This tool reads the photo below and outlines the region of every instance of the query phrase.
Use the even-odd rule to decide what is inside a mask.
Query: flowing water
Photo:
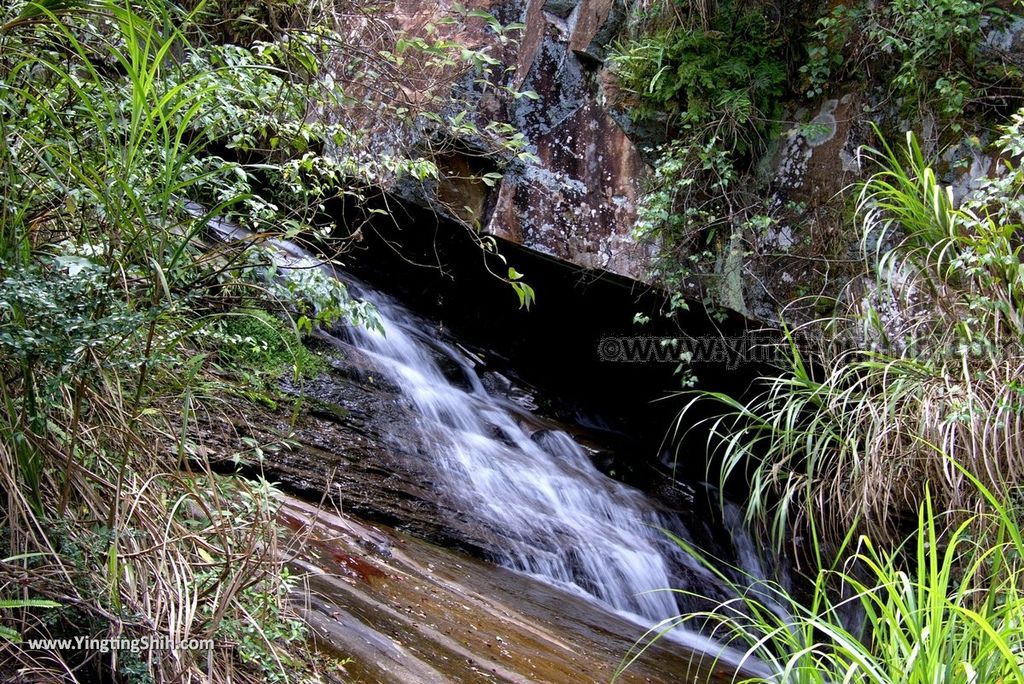
[[[490,551],[496,562],[586,597],[647,626],[678,615],[681,608],[670,588],[680,588],[680,568],[701,579],[704,588],[718,584],[710,574],[669,539],[664,530],[689,539],[688,531],[678,517],[662,511],[646,494],[603,475],[591,462],[584,449],[563,431],[539,428],[521,409],[506,399],[489,394],[466,356],[438,337],[432,327],[388,297],[340,275],[355,295],[374,304],[382,319],[383,333],[363,328],[344,328],[322,334],[342,336],[368,356],[411,403],[438,475],[435,485],[460,513],[487,530],[494,543]],[[734,660],[718,644],[678,628],[673,635],[691,647]],[[314,262],[305,252],[291,243],[280,243],[283,267],[308,266]],[[755,566],[758,562],[751,540],[732,530],[742,550],[739,560]],[[451,367],[460,369],[461,378],[451,378]],[[703,587],[682,587],[700,592]],[[237,228],[229,237],[239,237]]]
[[[383,320],[384,334],[360,328],[352,331],[354,344],[369,354],[414,405],[442,476],[438,481],[466,514],[474,517],[497,535],[494,553],[500,563],[592,595],[614,609],[656,621],[675,616],[679,611],[672,593],[664,590],[674,585],[668,559],[677,554],[661,529],[670,525],[642,493],[606,477],[593,466],[583,448],[563,431],[545,430],[532,433],[506,402],[489,394],[461,353],[434,337],[411,314],[384,295],[361,289],[359,295],[375,305]],[[461,367],[467,382],[456,384],[448,379],[436,359],[440,353]]]

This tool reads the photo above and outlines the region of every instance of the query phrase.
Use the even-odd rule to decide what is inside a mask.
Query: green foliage
[[[171,638],[210,636],[223,640],[212,653],[154,652],[137,661],[119,660],[119,675],[134,681],[214,682],[284,680],[303,668],[304,630],[284,601],[294,582],[283,572],[271,489],[266,483],[209,477],[208,453],[232,444],[205,445],[202,425],[212,414],[242,421],[247,404],[236,397],[273,401],[275,382],[289,369],[299,378],[317,373],[321,364],[300,341],[318,325],[381,325],[373,308],[351,296],[321,260],[297,262],[281,252],[273,238],[307,238],[321,253],[336,254],[349,244],[328,218],[328,202],[340,198],[372,215],[366,199],[391,189],[401,179],[427,184],[441,180],[435,154],[468,143],[500,164],[529,162],[524,139],[511,126],[470,121],[451,88],[469,70],[497,89],[502,85],[490,55],[446,39],[405,46],[397,59],[390,26],[379,49],[349,43],[330,13],[299,3],[184,8],[163,2],[99,2],[9,3],[0,9],[0,417],[0,488],[6,497],[0,521],[12,557],[0,562],[0,594],[17,584],[21,597],[67,595],[75,609],[42,623],[27,604],[2,604],[16,620],[5,628],[26,636],[49,636],[86,625],[91,633]],[[38,654],[8,644],[4,661],[49,680],[75,670],[74,654]],[[206,9],[228,15],[240,44],[217,44]],[[427,102],[403,104],[406,71],[420,76]],[[213,238],[212,221],[238,224],[240,239],[225,245]],[[506,44],[519,29],[476,15]],[[524,304],[534,295],[513,268],[507,275]],[[249,445],[258,455],[279,445]],[[384,95],[367,93],[371,81]]]
[[[383,64],[361,64],[364,70],[391,69],[377,77],[382,90],[401,91],[411,70],[427,95],[415,108],[399,105],[395,93],[373,93],[371,114],[352,104],[361,84],[342,85],[320,66],[337,64],[345,39],[322,24],[246,47],[210,44],[165,27],[178,23],[190,27],[195,18],[161,7],[153,11],[111,10],[119,36],[107,55],[92,44],[102,45],[88,16],[51,17],[52,27],[7,37],[3,63],[8,77],[0,104],[6,119],[20,124],[8,130],[9,141],[0,228],[11,230],[44,215],[48,225],[97,221],[125,232],[110,247],[137,251],[119,255],[146,266],[153,256],[167,278],[175,277],[189,238],[204,226],[182,210],[182,199],[196,200],[252,231],[293,237],[307,231],[328,238],[326,202],[342,196],[361,202],[369,192],[407,176],[421,183],[437,181],[440,173],[432,158],[467,143],[500,161],[532,159],[521,133],[500,122],[476,125],[452,91],[453,75],[476,68],[481,84],[493,77],[494,59],[445,38],[430,42],[398,39],[399,49],[377,53]],[[52,170],[65,167],[74,171],[71,184],[56,178]],[[24,251],[26,235],[12,235],[3,243]],[[226,160],[211,150],[256,162],[247,164]],[[160,68],[169,55],[176,55],[175,69]],[[429,150],[406,141],[428,140]],[[184,235],[169,240],[172,225]],[[365,129],[368,113],[378,129]],[[448,85],[423,81],[433,75]],[[308,116],[312,111],[331,112],[330,116]],[[363,52],[348,50],[359,63]],[[365,79],[370,74],[358,71],[351,75]],[[125,75],[112,77],[111,66]],[[516,29],[504,27],[503,37]]]
[[[217,319],[204,334],[205,342],[216,354],[216,362],[227,371],[239,377],[239,389],[245,396],[261,400],[274,394],[277,383],[282,376],[289,372],[296,378],[313,377],[324,370],[325,365],[322,359],[304,346],[295,331],[278,318],[260,309],[247,311],[239,310]]]
[[[714,138],[702,145],[688,145],[683,141],[676,141],[660,147],[654,174],[637,208],[637,221],[633,230],[633,238],[639,242],[658,245],[651,266],[651,276],[671,293],[661,313],[671,320],[680,312],[688,311],[690,305],[685,293],[690,285],[700,282],[700,277],[710,272],[724,239],[729,238],[731,215],[729,192],[736,178],[732,155],[718,146]],[[692,357],[687,351],[680,355],[674,372],[684,389],[696,385],[697,379],[691,368]],[[708,298],[704,303],[709,311],[714,309],[714,303]]]
[[[39,510],[43,462],[37,442],[51,436],[50,409],[60,403],[69,384],[99,381],[98,363],[108,372],[138,372],[144,360],[139,331],[153,315],[133,311],[108,288],[106,278],[95,264],[72,257],[46,257],[23,269],[1,268],[8,275],[0,284],[0,361],[13,376],[0,383],[0,395],[10,416],[20,418],[9,423],[6,436],[17,457],[18,469],[32,504]]]
[[[633,230],[634,240],[656,246],[649,275],[670,293],[662,313],[671,320],[680,312],[689,310],[690,300],[700,300],[711,315],[721,316],[715,297],[720,294],[716,263],[722,253],[729,249],[737,225],[754,226],[772,219],[762,215],[749,216],[747,210],[752,205],[741,205],[743,190],[734,154],[718,145],[717,139],[713,138],[701,144],[684,138],[659,147],[655,170],[637,207],[637,220]],[[688,369],[690,360],[682,357],[676,372],[685,388],[695,384],[695,377]]]
[[[816,29],[807,45],[808,62],[800,68],[806,80],[808,97],[818,97],[824,94],[831,81],[842,75],[849,66],[845,52],[853,37],[861,28],[864,10],[859,4],[838,4],[816,21]]]
[[[0,611],[23,610],[34,608],[60,608],[62,604],[51,600],[35,599],[0,599]],[[21,634],[16,630],[0,624],[0,641],[21,642]]]
[[[106,280],[96,264],[87,261],[79,262],[76,257],[45,257],[26,268],[14,269],[0,265],[0,271],[9,274],[0,284],[0,354],[23,365],[26,373],[38,373],[59,385],[91,367],[91,357],[102,357],[110,368],[138,368],[141,358],[130,359],[119,353],[124,345],[147,320],[146,313],[133,311],[107,287]]]
[[[219,617],[213,604],[204,605],[204,618],[214,625],[217,637],[235,645],[241,662],[251,665],[261,673],[261,680],[268,682],[290,682],[289,673],[302,668],[287,653],[304,642],[307,636],[307,626],[285,607],[289,596],[296,586],[296,580],[285,565],[253,581],[236,575],[246,585],[232,599],[238,609]],[[210,487],[223,488],[232,498],[225,510],[214,512],[218,516],[229,516],[238,521],[271,517],[276,514],[278,493],[272,484],[261,480],[246,488],[231,487],[230,483],[208,480],[195,482],[197,488]],[[225,566],[226,558],[205,554],[211,569],[196,576],[195,581],[202,591],[215,591],[224,580],[224,571],[233,572]],[[216,525],[215,519],[192,520],[196,529]]]
[[[654,637],[677,625],[708,622],[719,640],[743,651],[748,664],[759,661],[771,674],[741,679],[748,683],[827,684],[844,681],[871,684],[931,684],[942,682],[1021,684],[1024,674],[1020,653],[1024,643],[1024,626],[1019,618],[1024,610],[1024,532],[1020,525],[1020,511],[1004,503],[962,469],[977,497],[985,500],[991,511],[958,522],[953,515],[936,510],[930,497],[926,495],[917,513],[913,531],[897,546],[878,545],[866,536],[847,535],[834,562],[815,541],[816,564],[812,569],[810,594],[803,602],[776,583],[746,576],[754,588],[741,586],[706,556],[681,539],[675,540],[738,596],[709,611],[678,617],[656,627],[648,636]],[[647,645],[630,654],[631,663]]]
[[[257,2],[250,0],[209,0],[205,2],[190,0],[185,5],[198,11],[197,23],[203,26],[206,33],[217,42],[249,47],[262,40],[272,40],[287,29],[301,30],[308,22],[310,17],[327,12],[329,7],[319,3],[301,3],[294,0],[278,0],[274,2]]]
[[[276,299],[289,305],[297,317],[295,323],[300,332],[311,333],[314,325],[329,327],[341,321],[375,330],[383,334],[382,321],[372,305],[350,297],[347,286],[337,278],[328,265],[315,261],[299,261],[286,259],[274,246],[262,246],[249,249],[247,255],[253,267],[244,273],[250,277],[254,275],[266,284],[268,290]]]
[[[701,144],[689,144],[685,141],[676,141],[660,147],[653,178],[637,209],[637,220],[633,233],[637,241],[659,243],[659,248],[654,265],[654,275],[670,289],[682,288],[685,278],[714,258],[715,242],[728,230],[730,217],[727,195],[737,177],[732,155],[720,146],[716,137]]]
[[[237,642],[240,659],[259,668],[265,676],[267,682],[289,682],[288,670],[294,668],[294,662],[281,661],[276,648],[269,645],[290,645],[303,643],[307,636],[307,629],[303,622],[286,614],[282,607],[294,585],[295,581],[284,567],[276,585],[268,587],[264,584],[247,587],[237,599],[242,605],[244,618],[223,622],[219,631],[221,637]]]
[[[523,274],[518,272],[515,268],[510,266],[508,269],[508,280],[512,286],[519,300],[521,308],[529,309],[531,305],[535,302],[536,296],[533,288],[522,281]]]
[[[830,83],[856,74],[879,62],[883,73],[889,73],[893,91],[901,100],[908,111],[922,102],[935,103],[941,115],[952,118],[960,116],[967,105],[980,100],[983,95],[1002,94],[1012,97],[1012,84],[1020,82],[1021,72],[1011,59],[985,46],[985,33],[1005,25],[1012,17],[993,2],[972,0],[943,0],[925,3],[897,0],[892,2],[840,4],[819,20],[808,49],[808,62],[802,69],[807,81],[807,95],[820,96]]]
[[[731,0],[718,4],[710,18],[699,17],[688,3],[679,2],[677,10],[688,16],[671,27],[633,41],[618,44],[610,58],[621,85],[634,95],[638,103],[633,113],[637,119],[666,118],[671,125],[691,128],[690,135],[700,141],[713,140],[725,150],[744,152],[757,147],[761,136],[767,133],[777,115],[786,77],[786,68],[782,56],[783,38],[768,24],[762,6]]]
[[[748,405],[721,394],[704,395],[725,405],[726,414],[710,422],[712,445],[722,460],[722,480],[744,473],[751,479],[748,518],[768,525],[778,546],[816,510],[821,516],[819,531],[832,537],[857,524],[879,541],[901,537],[901,523],[919,506],[928,483],[934,500],[944,510],[971,509],[983,503],[949,463],[964,467],[1004,499],[1022,481],[1021,400],[1015,380],[1024,368],[1024,318],[1024,275],[1019,238],[1024,174],[1009,164],[957,207],[926,164],[912,135],[902,152],[886,147],[875,155],[884,167],[863,186],[859,204],[864,249],[875,280],[853,285],[821,330],[825,337],[819,346],[806,346],[791,338],[788,369],[764,381],[764,390]],[[1020,115],[1002,139],[1007,153],[1020,146]]]
[[[655,248],[651,277],[674,295],[669,303],[668,316],[687,306],[682,291],[713,308],[718,284],[704,277],[713,273],[722,252],[732,248],[733,234],[750,219],[751,202],[744,195],[744,181],[752,159],[762,152],[780,117],[787,80],[785,53],[786,34],[766,18],[777,8],[770,2],[731,1],[711,4],[676,2],[639,3],[633,9],[627,39],[617,44],[610,59],[620,84],[629,94],[633,117],[640,120],[660,120],[672,140],[656,149],[655,171],[638,206],[634,238]],[[684,384],[692,384],[692,376],[684,375]]]

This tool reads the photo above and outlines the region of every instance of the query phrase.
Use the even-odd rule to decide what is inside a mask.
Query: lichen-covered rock
[[[499,62],[488,88],[474,81],[475,76],[465,76],[461,86],[470,94],[469,111],[481,127],[495,120],[513,124],[524,134],[529,149],[541,162],[512,164],[494,188],[466,179],[479,159],[472,153],[451,152],[439,160],[442,178],[437,182],[398,182],[396,193],[469,225],[478,225],[489,233],[586,268],[602,269],[642,281],[647,275],[649,252],[631,239],[637,200],[648,169],[636,146],[602,102],[602,62],[607,44],[612,40],[625,16],[624,0],[474,0],[465,6],[491,13],[503,24],[522,23],[526,28],[504,43],[479,19],[448,24],[442,20],[452,13],[453,4],[400,0],[387,20],[398,30],[419,36],[429,29],[475,49],[487,49]],[[539,99],[512,96],[505,88],[515,91],[533,91]],[[386,142],[394,132],[380,131],[379,139]]]
[[[575,2],[529,1],[512,3],[505,12],[527,24],[516,61],[522,70],[519,88],[535,92],[540,99],[521,98],[509,104],[508,118],[525,136],[541,163],[511,167],[501,182],[486,228],[492,234],[583,267],[606,270],[635,279],[645,280],[649,265],[649,251],[631,238],[638,196],[648,169],[635,145],[601,101],[601,62],[606,44],[612,39],[625,13],[622,0],[579,0]]]
[[[995,170],[996,158],[987,152],[992,136],[979,124],[977,132],[960,129],[939,130],[934,116],[925,111],[908,121],[888,100],[885,84],[876,84],[871,91],[839,93],[812,103],[795,103],[785,117],[790,122],[773,142],[757,167],[757,192],[763,213],[773,218],[758,228],[747,227],[742,238],[748,249],[742,259],[742,296],[737,296],[735,277],[730,298],[719,297],[719,303],[757,319],[802,321],[819,316],[850,280],[865,272],[864,254],[852,215],[858,197],[857,184],[879,169],[879,159],[871,150],[880,144],[873,126],[878,126],[886,135],[889,145],[898,150],[904,146],[903,133],[913,130],[926,155],[939,158],[936,168],[942,183],[950,187],[957,201],[978,186],[978,181]]]
[[[603,269],[632,278],[645,278],[648,253],[631,238],[640,186],[646,174],[646,166],[632,141],[598,101],[596,76],[559,37],[558,29],[550,24],[524,85],[541,96],[537,101],[525,100],[513,111],[513,122],[524,132],[541,163],[510,170],[504,178],[488,227],[490,233],[587,268]]]
[[[770,183],[775,191],[789,201],[816,203],[840,192],[859,176],[861,170],[858,149],[864,141],[862,119],[857,115],[861,102],[857,94],[849,93],[835,99],[827,99],[821,103],[816,112],[809,113],[807,108],[801,107],[794,112],[793,121],[776,142],[774,153],[765,157],[773,174]]]
[[[484,22],[459,21],[442,30],[473,48],[486,47],[500,63],[487,88],[469,78],[462,84],[470,96],[467,106],[479,125],[498,120],[516,126],[539,162],[511,162],[494,188],[466,178],[481,170],[474,154],[455,151],[440,158],[441,180],[400,186],[399,194],[496,236],[584,268],[601,270],[650,283],[657,246],[636,241],[632,232],[650,169],[652,150],[672,128],[655,116],[640,124],[630,118],[630,95],[622,91],[604,62],[606,50],[625,22],[628,4],[623,0],[473,0],[466,5],[492,13],[501,23],[519,22],[525,27],[514,41],[500,41]],[[959,199],[995,166],[987,124],[959,121],[954,128],[925,111],[905,112],[892,96],[892,85],[870,75],[813,101],[791,93],[778,134],[744,164],[739,217],[706,248],[714,251],[686,294],[763,321],[817,317],[828,298],[864,268],[851,216],[855,194],[850,188],[876,168],[864,146],[877,144],[872,124],[879,124],[893,145],[900,145],[902,131],[916,130],[926,154],[940,158],[937,171]],[[428,25],[438,26],[454,4],[401,0],[394,5],[394,25],[412,34]],[[983,49],[999,52],[1004,62],[1024,64],[1024,20],[987,27]],[[508,91],[532,91],[531,95],[515,97]]]

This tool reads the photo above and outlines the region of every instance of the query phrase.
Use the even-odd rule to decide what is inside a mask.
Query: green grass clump
[[[682,540],[675,540],[736,593],[737,598],[719,604],[715,609],[675,618],[655,627],[627,658],[620,672],[664,632],[679,625],[704,624],[720,642],[740,651],[750,669],[767,669],[770,675],[735,675],[731,681],[752,684],[1016,684],[1024,682],[1024,540],[1020,510],[1006,505],[971,475],[962,472],[989,507],[986,513],[967,516],[938,512],[927,494],[918,513],[915,528],[901,543],[877,545],[868,537],[849,533],[832,562],[820,546],[815,545],[817,568],[810,576],[809,598],[798,598],[776,583],[746,576],[747,586],[738,582],[715,562]]]
[[[303,344],[298,332],[288,321],[261,309],[237,310],[220,319],[220,329],[215,336],[218,342],[217,357],[227,369],[244,375],[264,387],[288,374],[297,379],[314,377],[326,369],[327,363]]]
[[[985,504],[952,463],[960,464],[1003,498],[1024,480],[1024,414],[1020,378],[1024,372],[1024,277],[1020,239],[1024,173],[1007,165],[958,206],[926,163],[912,135],[903,151],[886,147],[875,155],[884,168],[863,185],[859,203],[867,268],[865,276],[852,282],[830,318],[817,322],[812,335],[791,335],[788,367],[762,381],[762,390],[747,404],[721,394],[696,394],[680,416],[697,402],[711,399],[726,409],[710,423],[709,445],[721,461],[721,482],[740,475],[749,477],[748,521],[769,526],[778,547],[810,511],[819,517],[819,529],[835,540],[856,524],[879,542],[901,538],[923,500],[926,483],[939,510],[980,510]],[[1002,147],[1011,156],[1023,140],[1020,114],[1004,132]]]
[[[234,209],[253,227],[301,225],[294,213],[285,218],[254,192],[244,168],[211,152],[218,145],[251,154],[272,132],[282,159],[326,133],[323,127],[288,127],[305,113],[306,81],[294,82],[287,41],[257,51],[210,45],[192,13],[164,2],[20,3],[0,6],[0,406],[0,526],[4,543],[0,570],[0,679],[20,673],[37,681],[224,682],[284,681],[310,666],[303,626],[284,599],[292,586],[283,570],[273,489],[264,482],[212,476],[197,413],[241,414],[248,404],[229,399],[232,389],[288,371],[312,373],[316,365],[294,331],[269,314],[251,314],[249,326],[222,348],[237,372],[225,383],[208,332],[235,326],[229,311],[241,292],[264,291],[234,246],[209,245],[203,238],[208,220]],[[138,656],[27,648],[28,640],[79,636],[214,641],[213,649],[150,651]],[[273,297],[276,309],[299,309],[295,300]],[[285,173],[282,164],[260,164],[268,177]],[[187,200],[205,203],[210,213],[197,218]],[[302,214],[308,206],[297,200],[290,210]]]
[[[751,576],[743,587],[706,557],[704,561],[738,596],[710,611],[680,617],[656,628],[651,637],[682,623],[709,625],[717,637],[766,667],[772,675],[734,681],[822,684],[841,682],[880,684],[1019,684],[1024,682],[1024,536],[1020,504],[1024,475],[1024,404],[1020,379],[1024,373],[1024,223],[1024,172],[1007,161],[959,204],[930,167],[910,133],[905,147],[872,152],[881,170],[862,185],[858,205],[866,270],[837,301],[834,315],[816,324],[813,338],[788,331],[788,365],[763,380],[762,390],[747,403],[720,393],[692,393],[679,421],[700,401],[712,400],[725,409],[709,422],[709,446],[720,462],[720,482],[743,479],[749,484],[745,522],[770,535],[777,552],[791,541],[804,570],[806,594],[792,595],[776,583]],[[1005,128],[999,143],[1004,158],[1016,158],[1024,148],[1023,111]],[[703,554],[677,539],[698,559]]]

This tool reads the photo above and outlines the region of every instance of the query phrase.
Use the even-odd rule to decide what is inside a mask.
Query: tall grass
[[[872,154],[882,169],[862,186],[858,208],[869,275],[850,284],[831,319],[816,322],[817,332],[792,331],[787,349],[788,367],[763,381],[762,391],[748,404],[720,394],[693,395],[680,416],[680,423],[694,403],[711,399],[726,409],[709,423],[709,446],[721,460],[721,480],[741,475],[749,478],[748,521],[767,524],[778,546],[810,510],[817,514],[821,533],[836,540],[855,525],[881,542],[902,538],[923,500],[926,482],[931,488],[933,503],[941,510],[971,510],[984,505],[955,463],[976,474],[986,486],[1003,496],[1024,477],[1024,415],[1020,379],[1024,373],[1024,323],[1020,312],[1024,297],[1020,235],[1022,174],[1008,165],[958,207],[926,163],[911,135],[902,151],[885,146]]]
[[[354,325],[377,325],[373,310],[312,264],[281,269],[267,239],[311,235],[318,249],[339,249],[348,241],[331,237],[327,203],[340,198],[369,217],[382,212],[369,201],[400,178],[437,184],[438,164],[415,145],[381,150],[387,130],[419,134],[436,155],[452,151],[455,139],[487,141],[486,156],[529,160],[525,139],[508,124],[473,125],[450,90],[472,66],[480,78],[492,76],[493,57],[449,39],[403,41],[377,13],[378,0],[332,3],[170,3],[163,0],[33,0],[0,4],[0,405],[0,598],[0,680],[14,668],[39,681],[80,680],[207,682],[281,681],[316,672],[305,651],[303,626],[289,612],[284,599],[291,585],[278,550],[270,484],[212,474],[200,425],[244,421],[245,399],[272,403],[280,373],[290,364],[297,376],[317,367],[301,350],[300,332],[342,318]],[[95,654],[28,649],[17,637],[213,638],[214,650]],[[237,222],[248,238],[225,245],[206,234],[213,218]],[[427,83],[422,110],[395,96],[410,82]],[[507,279],[526,303],[533,294],[512,268]],[[382,27],[388,40],[371,51],[358,42]],[[487,21],[504,46],[518,28]],[[221,44],[214,38],[234,35],[246,45]]]
[[[7,40],[3,105],[9,118],[29,116],[27,122],[10,130],[18,157],[2,167],[6,175],[4,202],[10,207],[16,203],[36,211],[56,210],[29,196],[20,182],[28,169],[42,168],[52,172],[51,183],[45,190],[45,200],[65,199],[70,192],[77,208],[94,215],[79,216],[78,226],[62,225],[76,238],[87,239],[90,226],[119,251],[119,259],[170,272],[187,241],[173,229],[177,200],[203,178],[183,172],[200,147],[185,137],[202,110],[216,95],[214,85],[196,75],[174,84],[163,77],[171,53],[186,43],[177,23],[189,24],[192,17],[171,12],[172,5],[153,3],[142,9],[115,3],[83,5],[73,17],[59,17],[45,6],[30,3],[22,14],[32,17],[33,26],[45,22],[46,30],[35,29],[31,40]],[[34,244],[32,228],[38,221],[7,221],[3,242],[10,256]],[[64,108],[55,108],[55,93],[64,96]],[[19,32],[17,20],[6,32]],[[96,20],[81,20],[91,12]],[[122,77],[111,79],[111,69]],[[103,33],[98,26],[110,22]]]
[[[1024,536],[1018,510],[1007,506],[975,478],[963,473],[988,506],[987,512],[963,516],[937,511],[927,493],[917,515],[915,529],[896,546],[876,545],[868,536],[847,535],[834,562],[817,546],[819,569],[812,575],[809,596],[799,600],[776,584],[750,577],[757,587],[741,586],[717,565],[681,540],[676,540],[735,591],[737,598],[718,605],[716,609],[680,617],[656,628],[659,632],[678,624],[705,623],[719,641],[744,654],[744,664],[768,670],[760,676],[735,675],[732,682],[791,684],[834,684],[838,682],[881,684],[1013,684],[1024,682]],[[624,668],[647,646],[641,643],[625,662]],[[785,614],[774,608],[784,606]]]
[[[284,607],[290,585],[277,548],[275,509],[268,483],[216,476],[203,456],[202,437],[192,429],[197,411],[226,412],[230,404],[207,362],[216,353],[199,333],[234,303],[220,292],[253,289],[242,267],[218,252],[200,252],[197,241],[208,217],[192,217],[184,202],[214,187],[229,188],[211,214],[246,198],[223,180],[239,167],[201,156],[204,147],[232,130],[211,130],[225,94],[216,74],[190,72],[181,57],[196,49],[185,37],[194,16],[164,2],[120,3],[113,0],[93,3],[29,3],[0,21],[0,364],[0,592],[0,679],[17,675],[29,681],[135,681],[188,682],[285,681],[303,665],[302,626]],[[27,639],[77,637],[162,639],[172,644],[212,638],[214,649],[96,653],[27,648]]]
[[[749,660],[767,666],[769,675],[733,680],[794,683],[1010,684],[1024,682],[1024,533],[1021,526],[1020,489],[1024,480],[1024,403],[1021,399],[1024,352],[1022,233],[1024,173],[1008,162],[958,204],[929,166],[911,134],[903,147],[871,151],[880,169],[860,189],[858,207],[868,274],[848,287],[831,318],[817,323],[815,345],[800,330],[787,332],[787,366],[765,380],[761,392],[747,404],[722,394],[696,394],[684,408],[679,424],[697,401],[716,401],[724,411],[709,421],[709,446],[721,459],[720,481],[743,477],[750,483],[746,522],[768,530],[777,550],[788,540],[804,539],[799,550],[807,578],[806,591],[795,595],[763,578],[747,578],[752,586],[740,586],[698,550],[678,541],[735,590],[737,598],[710,611],[679,617],[658,629],[690,622],[709,625],[720,640],[744,652]],[[1024,111],[1005,128],[1000,143],[1007,158],[1024,150]]]

